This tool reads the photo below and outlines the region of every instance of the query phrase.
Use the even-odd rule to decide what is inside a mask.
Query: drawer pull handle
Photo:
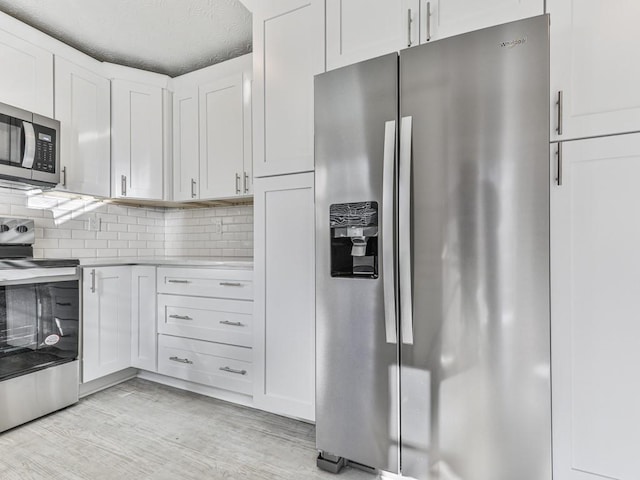
[[[168,316],[171,318],[181,320],[193,320],[193,318],[185,315],[185,316],[178,315],[174,314]]]
[[[70,306],[73,305],[69,302],[56,302],[56,305],[61,306]]]
[[[170,279],[169,278],[168,283],[186,284],[190,283],[190,281],[186,280],[182,280]]]
[[[242,283],[238,282],[221,282],[218,284],[222,286],[241,287],[242,285]]]
[[[239,370],[233,369],[227,366],[223,367],[220,367],[219,370],[224,371],[231,373],[243,375],[247,375],[247,371],[243,369],[244,370]]]
[[[186,358],[180,358],[176,356],[172,356],[174,357],[170,357],[169,360],[180,363],[187,364],[193,364],[193,361],[190,360]]]
[[[244,325],[240,322],[233,322],[226,320],[225,320],[218,322],[221,324],[233,326],[237,326],[240,327]]]

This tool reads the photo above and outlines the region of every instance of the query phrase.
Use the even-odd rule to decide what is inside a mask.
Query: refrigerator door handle
[[[411,235],[411,172],[412,138],[412,116],[401,118],[400,131],[400,155],[399,178],[399,259],[400,295],[400,307],[402,342],[406,344],[413,344],[412,288],[412,282]]]
[[[396,314],[394,248],[394,179],[396,154],[396,121],[386,121],[385,126],[383,168],[382,217],[382,256],[383,284],[386,343],[397,344]]]

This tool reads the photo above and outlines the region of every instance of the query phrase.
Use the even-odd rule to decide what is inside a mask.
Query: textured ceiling
[[[99,60],[176,76],[251,52],[252,48],[252,29],[251,14],[239,0],[0,0],[0,10]]]

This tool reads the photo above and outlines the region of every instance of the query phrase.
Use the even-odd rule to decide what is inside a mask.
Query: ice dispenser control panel
[[[331,258],[331,277],[367,278],[372,279],[378,278],[378,202],[357,202],[353,203],[334,204],[330,206]]]

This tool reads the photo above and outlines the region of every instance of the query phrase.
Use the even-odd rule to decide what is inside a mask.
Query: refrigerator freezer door
[[[373,467],[398,473],[399,463],[397,344],[394,340],[397,335],[394,282],[385,282],[395,266],[393,247],[394,221],[394,190],[396,147],[394,124],[397,120],[398,60],[397,53],[317,76],[315,82],[316,242],[316,325],[317,357],[316,442],[319,450]],[[374,273],[378,267],[378,274],[358,277],[358,271]],[[361,226],[357,223],[359,211],[365,212]],[[377,232],[378,236],[367,238],[367,232]],[[390,296],[395,305],[388,305]]]
[[[400,115],[413,117],[411,225],[413,345],[401,343],[401,462],[403,474],[421,480],[551,480],[549,264],[549,110],[549,66],[548,17],[542,16],[435,42],[400,53]]]

